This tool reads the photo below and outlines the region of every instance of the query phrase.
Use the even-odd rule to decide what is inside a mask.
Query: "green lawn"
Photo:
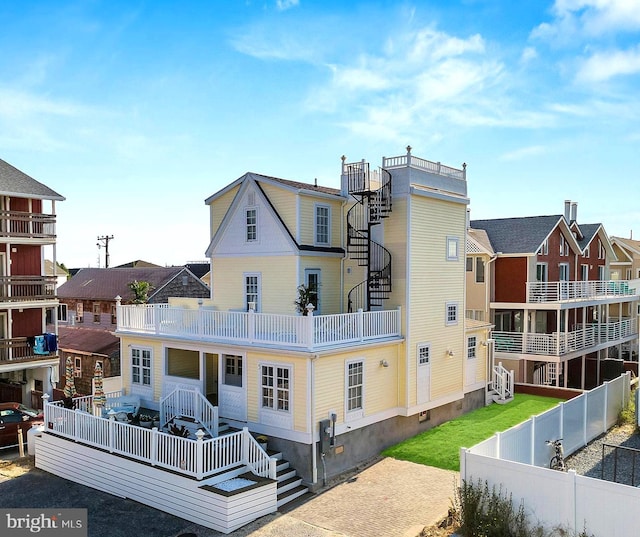
[[[459,448],[472,446],[490,437],[497,432],[503,431],[555,406],[561,399],[522,394],[516,394],[513,401],[505,405],[493,404],[476,410],[417,435],[385,450],[382,455],[444,469],[459,471]]]

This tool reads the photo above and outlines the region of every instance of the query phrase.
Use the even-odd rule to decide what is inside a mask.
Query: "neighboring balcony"
[[[37,354],[33,345],[29,344],[27,337],[20,337],[18,338],[0,339],[0,364],[23,362],[42,360],[48,360],[59,357],[56,352],[41,354]]]
[[[25,302],[50,300],[55,299],[56,278],[52,276],[6,276],[0,278],[0,302]]]
[[[629,281],[556,281],[554,282],[529,282],[526,284],[527,290],[527,302],[532,303],[537,303],[586,300],[632,296],[637,294],[637,290],[629,285]]]
[[[637,336],[638,332],[637,319],[627,319],[622,321],[607,323],[578,325],[578,329],[572,332],[547,334],[548,333],[522,333],[494,331],[492,336],[495,341],[495,352],[500,353],[510,353],[514,354],[552,356],[561,356],[578,353],[588,353],[607,346],[622,343]]]
[[[192,309],[173,307],[166,304],[148,305],[133,305],[117,306],[118,332],[159,336],[181,337],[192,340],[248,345],[263,345],[304,350],[317,350],[334,346],[356,345],[381,340],[401,339],[400,327],[401,309],[394,310],[311,316],[300,316],[243,312],[218,311],[207,309]]]
[[[29,213],[25,212],[9,211],[0,211],[0,237],[38,239],[48,239],[55,240],[56,234],[56,219],[55,215]]]

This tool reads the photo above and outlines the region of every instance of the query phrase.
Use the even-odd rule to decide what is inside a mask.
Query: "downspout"
[[[315,362],[319,355],[316,353],[311,355],[310,362],[310,406],[311,406],[310,410],[312,437],[312,484],[316,485],[318,480],[317,469],[317,446],[315,436],[316,421],[315,417],[315,399],[314,395],[315,391]],[[324,464],[324,457],[323,459],[323,466]]]
[[[490,256],[485,268],[485,304],[486,312],[489,317],[488,321],[494,326],[491,320],[491,316],[490,299],[491,301],[490,291],[492,287],[492,282],[490,266],[497,258],[497,254],[490,255]],[[485,403],[489,398],[489,383],[493,384],[493,370],[495,347],[487,345],[486,368],[487,375],[485,385]]]

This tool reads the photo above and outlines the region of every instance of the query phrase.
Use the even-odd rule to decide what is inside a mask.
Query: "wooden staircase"
[[[270,457],[278,460],[276,468],[277,472],[276,476],[278,484],[277,487],[277,505],[278,509],[309,492],[308,487],[302,485],[302,478],[297,475],[297,470],[290,465],[289,461],[284,459],[281,452],[269,452]]]

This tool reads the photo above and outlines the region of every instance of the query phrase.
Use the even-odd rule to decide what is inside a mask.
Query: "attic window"
[[[252,242],[257,240],[257,208],[247,208],[246,211],[246,242]]]

